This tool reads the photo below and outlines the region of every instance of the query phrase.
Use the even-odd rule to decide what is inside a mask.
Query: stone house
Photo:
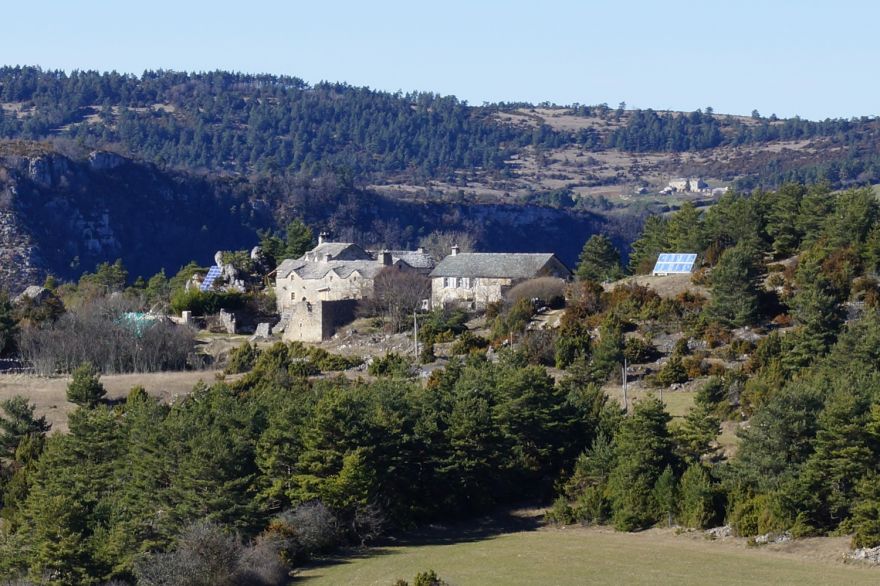
[[[462,304],[475,308],[485,308],[487,304],[502,300],[505,292],[520,282],[541,277],[554,277],[569,280],[573,274],[553,253],[459,253],[457,247],[453,247],[452,254],[443,259],[430,274],[432,282],[432,297],[431,302],[433,307],[442,307],[446,305]]]
[[[434,266],[433,259],[421,249],[416,251],[394,251],[384,250],[372,253],[353,243],[326,242],[322,237],[318,245],[298,259],[285,259],[275,270],[275,292],[277,308],[282,317],[280,325],[284,330],[284,339],[315,342],[330,338],[337,327],[353,319],[357,301],[372,296],[375,279],[380,272],[387,269],[428,273]]]

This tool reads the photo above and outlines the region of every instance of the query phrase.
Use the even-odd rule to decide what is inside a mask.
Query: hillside
[[[204,176],[169,170],[102,151],[63,153],[48,143],[8,142],[0,144],[0,287],[17,292],[30,284],[40,283],[48,273],[71,280],[100,263],[122,258],[132,275],[150,276],[164,267],[171,275],[190,260],[209,265],[217,249],[246,249],[258,244],[260,230],[277,230],[295,217],[359,243],[397,248],[417,245],[419,238],[437,230],[468,232],[479,248],[502,251],[553,250],[573,264],[585,238],[599,230],[615,235],[622,245],[637,226],[627,225],[628,219],[606,219],[584,210],[568,210],[524,204],[429,202],[396,199],[323,175],[312,179],[272,177],[259,178]]]
[[[323,83],[312,86],[297,78],[224,72],[190,73],[151,70],[139,77],[114,73],[45,71],[31,67],[0,67],[0,138],[35,140],[68,139],[92,149],[116,149],[133,158],[185,169],[238,174],[309,174],[332,171],[379,185],[397,187],[397,193],[446,194],[495,198],[536,195],[557,189],[571,189],[574,195],[631,193],[636,186],[658,192],[672,176],[698,174],[715,183],[773,187],[784,179],[827,180],[835,186],[878,181],[878,121],[872,118],[821,121],[733,116],[706,111],[688,113],[573,105],[489,104],[474,107],[453,97],[426,92],[390,93],[342,84]]]
[[[218,248],[245,248],[257,243],[257,230],[278,229],[295,217],[365,244],[407,246],[436,229],[468,231],[483,251],[553,250],[572,265],[585,239],[601,229],[626,253],[646,213],[668,211],[687,201],[711,204],[724,189],[775,186],[785,179],[824,181],[835,187],[880,181],[878,121],[872,118],[822,121],[731,116],[707,112],[682,113],[579,105],[487,104],[473,107],[452,97],[428,93],[388,93],[341,84],[309,85],[297,78],[221,72],[195,74],[155,70],[138,77],[113,73],[44,71],[34,67],[0,67],[0,237],[3,253],[0,286],[18,289],[51,273],[71,279],[101,262],[121,257],[134,275],[149,275],[163,267],[172,272],[193,258],[206,264]],[[693,192],[660,193],[675,177],[700,177],[705,187]]]

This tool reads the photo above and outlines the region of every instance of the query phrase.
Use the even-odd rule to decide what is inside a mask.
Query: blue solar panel
[[[206,291],[210,289],[213,285],[215,279],[221,275],[221,268],[218,266],[212,266],[209,270],[203,281],[200,286],[200,291]]]
[[[697,258],[697,254],[691,253],[659,253],[653,272],[655,274],[672,274],[691,273]]]

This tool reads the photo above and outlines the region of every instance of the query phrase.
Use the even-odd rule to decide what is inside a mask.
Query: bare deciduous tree
[[[413,271],[405,271],[390,267],[381,271],[375,278],[373,294],[363,305],[366,311],[372,315],[380,315],[386,318],[392,331],[397,332],[405,329],[411,320],[412,312],[420,308],[423,300],[430,297],[430,280],[423,275]]]
[[[460,252],[471,252],[475,250],[476,242],[472,235],[466,232],[456,231],[435,231],[420,239],[419,245],[437,261],[441,260],[450,254],[453,245],[457,245]]]

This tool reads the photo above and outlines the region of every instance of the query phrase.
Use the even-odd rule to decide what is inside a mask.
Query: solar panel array
[[[217,266],[212,266],[205,277],[200,286],[200,291],[207,291],[212,288],[215,279],[221,275],[221,267]]]
[[[697,254],[689,253],[661,253],[658,257],[658,259],[653,270],[653,274],[672,274],[691,273],[697,258]]]

